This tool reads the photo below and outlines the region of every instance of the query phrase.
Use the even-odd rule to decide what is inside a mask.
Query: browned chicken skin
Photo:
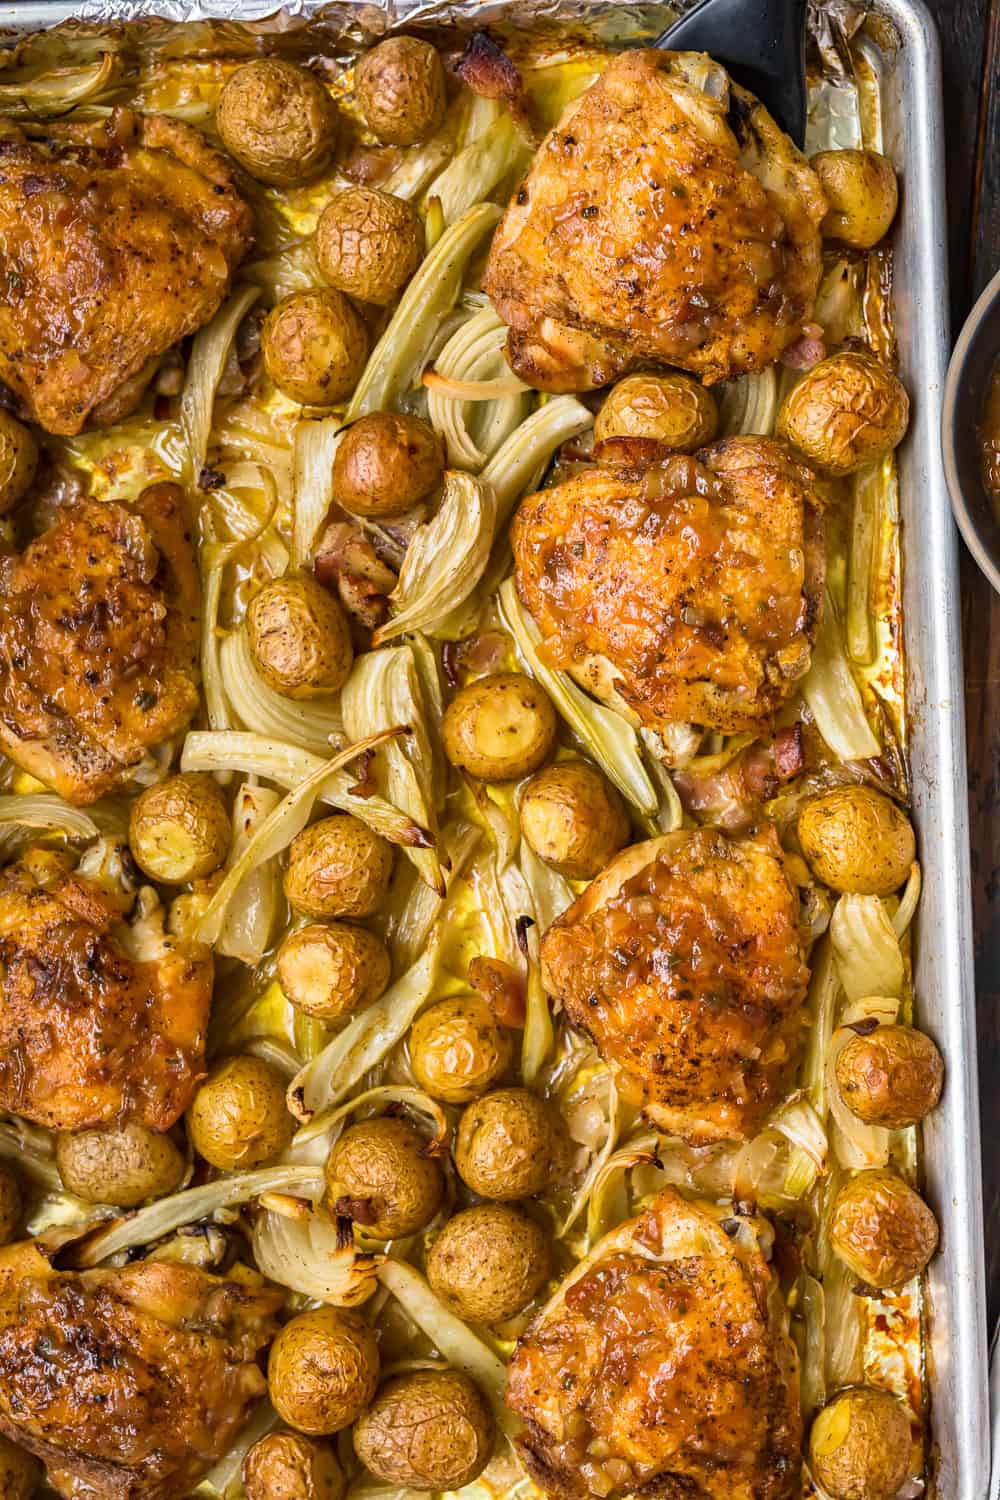
[[[548,1493],[567,1500],[614,1496],[633,1491],[672,1500],[789,1500],[797,1494],[801,1432],[796,1361],[774,1277],[756,1244],[756,1221],[724,1221],[735,1237],[729,1238],[714,1207],[692,1204],[667,1189],[638,1217],[610,1232],[571,1274],[522,1337],[509,1366],[507,1404],[527,1422],[519,1447],[530,1473]]]
[[[702,55],[638,49],[617,55],[590,89],[569,107],[538,150],[495,235],[483,285],[509,326],[508,356],[516,374],[547,391],[598,387],[640,363],[667,364],[692,370],[707,383],[766,367],[799,335],[812,310],[821,271],[820,221],[827,207],[816,174],[760,104],[729,80],[721,66]]]
[[[546,988],[561,1001],[571,1023],[589,1034],[613,1071],[620,1091],[661,1128],[697,1144],[752,1135],[787,1091],[803,1037],[803,1006],[808,978],[797,898],[786,873],[778,840],[771,828],[739,841],[711,828],[673,833],[628,848],[609,866],[547,931],[540,946]]]
[[[116,110],[106,122],[19,127],[6,121],[0,132],[0,249],[6,273],[0,286],[0,375],[42,427],[53,433],[74,434],[125,382],[131,382],[130,405],[138,402],[161,354],[213,317],[228,289],[232,272],[252,244],[254,218],[237,192],[227,163],[191,126],[163,117]]]
[[[0,746],[9,757],[72,802],[86,804],[115,788],[150,750],[187,725],[196,710],[200,588],[185,498],[178,485],[163,483],[146,490],[131,508],[119,502],[83,501],[60,509],[52,526],[18,555],[0,556]]]
[[[56,1130],[76,1130],[130,1118],[158,1131],[168,1129],[184,1112],[204,1071],[204,1041],[212,993],[213,961],[206,947],[164,937],[155,912],[126,928],[119,903],[93,881],[70,870],[68,858],[37,848],[0,872],[0,1108]]]
[[[54,1272],[33,1241],[0,1251],[0,1430],[46,1462],[49,1480],[66,1500],[182,1500],[232,1444],[267,1384],[255,1360],[273,1334],[282,1293],[259,1284],[225,1280],[187,1265],[152,1263],[75,1274]]]
[[[594,694],[624,707],[653,730],[678,721],[730,732],[759,728],[791,694],[808,667],[821,596],[823,560],[820,520],[814,507],[813,476],[780,441],[761,437],[732,437],[703,450],[695,457],[653,457],[631,464],[601,464],[522,501],[511,532],[518,593],[540,628],[549,661],[568,670]]]

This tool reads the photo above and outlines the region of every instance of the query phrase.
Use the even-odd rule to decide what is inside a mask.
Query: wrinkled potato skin
[[[887,796],[869,787],[854,786],[835,789],[808,802],[800,812],[797,829],[802,851],[815,877],[838,892],[886,896],[897,890],[907,879],[916,854],[915,835],[909,819]]]
[[[169,884],[179,884],[202,878],[215,872],[226,858],[231,840],[231,822],[223,794],[211,775],[183,772],[147,788],[132,805],[129,822],[129,846],[136,863],[150,879]]]
[[[292,841],[284,882],[285,897],[296,911],[310,917],[364,918],[373,915],[385,899],[393,866],[394,850],[391,844],[352,815],[344,813],[331,816],[306,828]]]
[[[786,439],[815,466],[833,477],[851,474],[895,449],[905,435],[909,419],[909,401],[905,388],[891,370],[866,351],[844,349],[815,365],[789,393],[779,411],[776,434]]]
[[[0,1167],[0,1246],[10,1243],[15,1237],[23,1215],[23,1197],[18,1179],[13,1170],[4,1162]]]
[[[31,1500],[36,1494],[41,1482],[43,1471],[39,1461],[4,1436],[0,1434],[0,1493],[4,1500]]]
[[[484,781],[513,781],[538,769],[553,749],[556,733],[556,715],[550,700],[541,687],[523,673],[503,673],[480,678],[463,687],[446,709],[441,725],[444,751],[451,764]]]
[[[663,375],[641,374],[629,376],[614,386],[597,415],[594,426],[594,437],[597,442],[616,437],[648,439],[663,443],[675,452],[693,452],[713,440],[718,428],[718,409],[712,394],[691,376],[676,372]]]
[[[134,1121],[118,1128],[85,1130],[72,1134],[62,1132],[57,1139],[56,1160],[64,1184],[68,1191],[89,1202],[113,1204],[122,1208],[133,1208],[150,1199],[164,1196],[179,1188],[185,1172],[185,1159],[169,1136],[147,1129]]]
[[[346,399],[353,390],[365,366],[369,351],[369,336],[361,316],[343,293],[331,287],[307,289],[290,293],[273,307],[263,326],[261,346],[268,376],[286,396],[304,406],[328,407]]]
[[[871,149],[851,149],[821,151],[811,158],[811,165],[818,175],[829,209],[820,226],[822,235],[856,249],[870,249],[884,238],[894,220],[898,204],[898,189],[895,171],[886,157]]]
[[[277,972],[282,990],[291,1003],[306,1014],[327,1021],[341,1019],[373,1002],[383,993],[389,981],[391,966],[388,951],[379,937],[366,929],[339,922],[311,924],[287,935],[277,954]]]
[[[919,1030],[903,1025],[881,1026],[868,1036],[856,1036],[840,1051],[836,1066],[836,1079],[844,1103],[862,1121],[892,1129],[901,1129],[919,1123],[938,1102],[942,1088],[944,1069],[941,1055],[933,1041]]]
[[[322,276],[332,286],[353,297],[384,307],[392,303],[417,269],[425,250],[424,224],[410,203],[376,188],[354,184],[337,192],[328,202],[316,227],[316,254]]]
[[[389,517],[403,514],[429,495],[442,481],[444,465],[444,442],[430,425],[416,416],[376,411],[353,423],[341,440],[334,457],[333,476],[334,492],[339,502],[352,513],[366,517]]]
[[[367,125],[382,144],[406,146],[425,141],[437,129],[443,118],[446,103],[444,70],[439,55],[430,44],[408,36],[396,36],[379,43],[361,58],[355,70],[355,97]]]
[[[506,1203],[483,1203],[452,1216],[436,1238],[427,1258],[427,1275],[433,1289],[451,1310],[465,1320],[490,1324],[502,1323],[523,1311],[544,1286],[552,1269],[549,1241],[539,1226],[520,1210]]]
[[[312,1436],[328,1436],[352,1424],[370,1403],[378,1383],[379,1359],[376,1337],[368,1325],[355,1314],[326,1306],[295,1317],[280,1330],[271,1347],[268,1365],[269,1397],[282,1419],[293,1429]]]
[[[292,1431],[278,1431],[267,1434],[250,1449],[243,1462],[242,1477],[246,1500],[342,1500],[346,1487],[345,1476],[332,1447]]]
[[[409,1046],[411,1067],[419,1085],[435,1099],[452,1104],[465,1103],[482,1094],[507,1071],[514,1057],[511,1036],[501,1028],[487,1003],[478,996],[459,996],[441,1001],[422,1012],[411,1029]]]
[[[810,1434],[809,1455],[812,1474],[832,1500],[891,1500],[911,1473],[911,1437],[909,1420],[900,1402],[887,1390],[862,1385],[841,1392],[817,1415]]]
[[[563,1146],[562,1132],[540,1098],[524,1088],[512,1088],[491,1093],[467,1106],[459,1122],[454,1151],[456,1169],[467,1186],[481,1197],[503,1202],[531,1196],[544,1190],[558,1169]]]
[[[541,860],[568,879],[593,879],[628,842],[630,826],[624,803],[616,790],[597,771],[582,761],[561,761],[542,770],[525,787],[520,808],[520,827],[524,838]]]
[[[418,1490],[453,1491],[469,1483],[482,1472],[492,1453],[496,1432],[489,1407],[470,1378],[455,1369],[417,1371],[387,1380],[372,1405],[355,1426],[354,1441],[358,1457],[377,1476],[388,1483]]]
[[[356,1220],[370,1238],[386,1240],[412,1234],[426,1227],[438,1211],[445,1186],[439,1165],[425,1154],[426,1142],[414,1127],[401,1118],[385,1117],[363,1121],[347,1129],[336,1143],[326,1163],[326,1205],[331,1214],[344,1213]]]
[[[286,1148],[293,1134],[294,1122],[285,1105],[285,1080],[276,1068],[256,1057],[245,1055],[228,1059],[215,1067],[196,1095],[187,1115],[189,1134],[196,1151],[213,1166],[224,1171],[247,1170],[272,1160]]]
[[[353,650],[348,622],[337,599],[308,574],[302,573],[272,580],[254,596],[247,611],[246,624],[248,644],[255,667],[267,684],[279,693],[296,701],[336,693],[349,676],[353,662]]]
[[[317,78],[303,67],[279,58],[257,58],[236,69],[220,92],[215,123],[227,151],[254,179],[280,187],[294,187],[315,178],[329,165],[338,137],[338,116],[333,100]]]
[[[38,445],[30,430],[5,411],[0,410],[0,516],[6,515],[17,506],[24,497],[35,476],[39,457]]]
[[[925,1268],[938,1246],[938,1226],[934,1214],[915,1191],[890,1168],[865,1170],[849,1180],[837,1195],[831,1220],[830,1237],[832,1248],[859,1279],[880,1290],[899,1287]]]

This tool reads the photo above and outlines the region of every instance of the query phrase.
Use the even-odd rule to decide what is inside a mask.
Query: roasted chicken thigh
[[[804,1033],[803,1005],[808,979],[798,905],[773,828],[736,840],[713,828],[671,833],[625,849],[547,931],[540,947],[546,989],[561,1002],[571,1023],[589,1034],[612,1069],[620,1091],[662,1129],[697,1144],[752,1135],[788,1090]]]
[[[569,107],[543,142],[496,232],[483,284],[502,318],[509,324],[508,357],[514,371],[530,384],[553,392],[593,388],[640,364],[667,364],[691,370],[708,383],[766,367],[797,337],[811,314],[821,271],[819,224],[827,206],[814,171],[761,105],[729,79],[723,67],[701,54],[636,49],[616,56],[593,86]]]
[[[252,244],[254,218],[235,188],[229,165],[196,130],[177,120],[118,109],[105,122],[25,125],[4,121],[0,130],[0,248],[5,272],[0,285],[0,378],[19,398],[30,416],[51,433],[75,435],[91,417],[117,420],[140,399],[161,354],[210,319],[227,293],[232,272]]]
[[[611,1231],[567,1278],[521,1339],[509,1365],[507,1403],[527,1424],[517,1445],[532,1477],[557,1500],[601,1500],[631,1492],[676,1500],[789,1500],[797,1493],[801,1431],[796,1359],[776,1281],[757,1243],[766,1226],[752,1219],[725,1220],[715,1207],[690,1203],[667,1189],[638,1217]]]

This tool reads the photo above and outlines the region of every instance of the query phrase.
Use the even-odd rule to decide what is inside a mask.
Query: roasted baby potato
[[[300,405],[327,407],[347,399],[365,367],[369,349],[369,335],[361,316],[343,293],[331,287],[294,291],[282,299],[270,312],[262,329],[261,346],[267,373],[281,392]]]
[[[15,1238],[23,1216],[23,1197],[19,1181],[11,1167],[5,1163],[0,1163],[0,1246],[5,1245]]]
[[[328,924],[314,923],[291,933],[283,940],[277,955],[277,973],[282,990],[291,1003],[306,1014],[327,1021],[340,1019],[371,1003],[382,994],[388,983],[391,967],[388,951],[380,938],[366,929],[345,923],[332,922]]]
[[[836,891],[886,896],[898,889],[908,877],[916,852],[915,835],[909,819],[887,796],[867,786],[847,786],[830,791],[806,803],[799,815],[797,829],[802,851],[815,877]]]
[[[563,1131],[541,1099],[525,1088],[511,1088],[492,1092],[466,1107],[459,1123],[454,1150],[456,1170],[469,1188],[482,1197],[504,1202],[527,1197],[544,1190],[559,1169],[564,1145]]]
[[[334,492],[341,505],[350,512],[367,517],[385,517],[403,514],[429,495],[443,481],[444,449],[442,439],[427,422],[414,416],[385,412],[375,412],[363,417],[352,424],[341,440],[334,458],[333,476]]]
[[[327,1443],[314,1440],[296,1432],[284,1430],[268,1433],[250,1448],[242,1464],[242,1478],[246,1500],[342,1500],[346,1487],[346,1479],[333,1448]]]
[[[522,1211],[506,1203],[484,1203],[455,1214],[440,1231],[427,1257],[427,1274],[431,1285],[448,1307],[464,1320],[492,1324],[501,1323],[521,1312],[542,1289],[552,1269],[549,1239],[539,1226]]]
[[[335,814],[307,827],[292,841],[284,882],[285,897],[296,911],[313,918],[326,917],[364,918],[373,915],[386,897],[395,854],[392,845],[351,814]]]
[[[456,1369],[418,1370],[387,1381],[354,1428],[354,1446],[359,1459],[377,1477],[394,1486],[423,1491],[454,1491],[473,1481],[482,1471],[491,1457],[495,1439],[495,1426],[490,1408],[470,1378]]]
[[[38,445],[30,430],[5,411],[0,410],[0,516],[7,514],[16,507],[28,490],[36,473],[39,455]]]
[[[440,1166],[426,1153],[426,1142],[419,1132],[402,1118],[385,1117],[362,1121],[346,1130],[333,1147],[326,1164],[326,1205],[331,1214],[345,1215],[355,1220],[371,1238],[387,1240],[419,1232],[433,1219],[442,1201],[444,1182]]]
[[[216,111],[216,126],[228,153],[256,180],[281,187],[294,187],[315,178],[329,165],[338,137],[338,114],[330,94],[313,74],[297,64],[277,58],[257,58],[235,69],[220,93]]]
[[[569,879],[590,879],[597,875],[628,842],[630,825],[622,798],[600,773],[583,761],[560,761],[540,771],[526,784],[520,807],[520,830],[533,851],[555,870]]]
[[[860,1171],[841,1188],[834,1203],[830,1229],[830,1245],[857,1278],[876,1288],[887,1289],[901,1286],[924,1269],[938,1246],[938,1226],[935,1216],[920,1196],[894,1171],[887,1167]]]
[[[195,1149],[209,1164],[223,1171],[246,1170],[272,1160],[286,1148],[293,1134],[294,1122],[285,1105],[285,1079],[275,1067],[256,1057],[245,1055],[228,1059],[217,1065],[199,1089],[187,1113],[188,1130]]]
[[[185,1172],[185,1160],[170,1136],[149,1129],[134,1121],[121,1126],[60,1134],[57,1140],[56,1160],[63,1183],[68,1191],[89,1202],[111,1204],[123,1208],[133,1208],[149,1199],[165,1196],[179,1187]]]
[[[919,1123],[937,1103],[942,1089],[944,1067],[940,1052],[929,1036],[914,1028],[903,1025],[886,1025],[866,1035],[856,1035],[841,1051],[836,1062],[836,1079],[844,1103],[862,1121],[892,1129],[901,1129]]]
[[[443,67],[438,53],[430,44],[410,36],[393,36],[379,43],[361,58],[355,69],[355,98],[368,127],[383,144],[406,146],[426,140],[441,123],[445,108],[445,80]]]
[[[823,1409],[814,1420],[809,1441],[809,1459],[813,1476],[831,1500],[892,1500],[911,1472],[911,1436],[909,1420],[900,1401],[887,1390],[860,1385],[840,1392]]]
[[[618,437],[656,440],[677,452],[692,452],[713,440],[718,427],[718,410],[712,393],[690,376],[676,371],[663,375],[639,374],[627,377],[613,387],[597,415],[594,426],[594,437],[597,442]]]
[[[909,401],[905,388],[892,371],[866,350],[843,350],[816,364],[791,390],[779,410],[776,433],[790,442],[817,468],[835,477],[851,474],[895,449],[906,433],[909,417]]]
[[[556,715],[550,700],[538,683],[524,674],[513,672],[481,677],[461,689],[446,710],[441,725],[445,753],[451,764],[484,781],[513,781],[538,769],[552,750],[556,733]]]
[[[419,1085],[434,1098],[452,1104],[465,1103],[483,1093],[507,1071],[513,1058],[513,1046],[510,1034],[500,1026],[488,1004],[478,994],[445,999],[429,1007],[416,1020],[411,1030],[409,1044],[411,1067]]]
[[[269,1397],[281,1417],[293,1429],[316,1437],[336,1433],[354,1422],[371,1402],[378,1382],[379,1366],[378,1346],[372,1329],[357,1315],[327,1306],[296,1316],[280,1330],[271,1347],[268,1365]]]
[[[0,1434],[0,1493],[4,1500],[32,1500],[39,1488],[43,1474],[42,1466],[38,1460],[4,1436]]]
[[[276,691],[294,700],[306,699],[336,692],[345,682],[354,661],[349,625],[339,601],[309,574],[301,573],[277,578],[266,584],[252,599],[246,615],[247,640],[254,665],[267,684]]]
[[[320,272],[330,285],[355,298],[383,307],[392,303],[415,272],[425,252],[424,223],[409,202],[373,187],[352,185],[338,191],[326,204],[317,224],[315,243]]]
[[[141,870],[152,879],[169,884],[180,884],[205,877],[219,868],[225,859],[231,842],[231,820],[222,791],[210,775],[198,773],[185,773],[171,776],[147,788],[132,805],[129,822],[129,844],[132,855]]]
[[[850,148],[818,152],[811,159],[811,166],[818,175],[829,209],[820,226],[823,237],[837,240],[854,249],[870,249],[884,237],[893,222],[898,207],[898,189],[895,171],[886,157],[870,149]]]

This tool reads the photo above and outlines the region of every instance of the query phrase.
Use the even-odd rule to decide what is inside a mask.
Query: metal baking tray
[[[912,423],[899,459],[903,533],[905,647],[913,802],[924,877],[913,951],[916,1019],[936,1039],[946,1060],[947,1080],[942,1101],[923,1126],[922,1161],[926,1194],[941,1222],[941,1250],[930,1265],[926,1346],[931,1408],[930,1493],[940,1500],[983,1500],[990,1486],[989,1400],[966,772],[957,547],[941,460],[938,420],[949,349],[942,95],[938,36],[923,0],[875,0],[864,48],[878,75],[884,146],[902,180],[901,210],[894,233],[894,318],[901,372],[912,398]],[[174,21],[209,18],[248,22],[274,13],[271,0],[0,0],[0,27],[19,32],[47,28],[70,18],[104,21],[157,14]],[[470,5],[384,0],[366,12],[392,21],[469,19]],[[490,0],[475,10],[481,24],[517,7],[517,0]],[[290,9],[301,16],[323,9],[318,0],[293,0]],[[349,0],[332,8],[342,12],[365,0]]]

